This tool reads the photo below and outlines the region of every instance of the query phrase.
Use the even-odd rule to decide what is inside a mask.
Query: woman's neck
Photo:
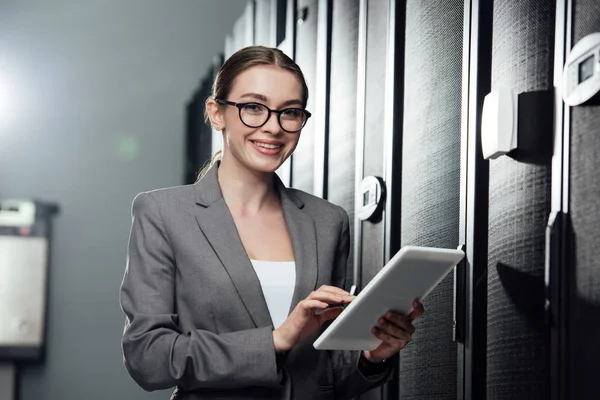
[[[254,171],[250,170],[239,163],[233,162],[225,157],[220,164],[218,171],[218,179],[225,201],[233,214],[238,215],[249,216],[256,215],[259,211],[265,207],[273,206],[279,202],[274,183],[274,173]]]

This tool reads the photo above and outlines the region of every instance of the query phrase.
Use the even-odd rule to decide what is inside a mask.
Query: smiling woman
[[[143,193],[134,200],[128,262],[121,293],[121,305],[128,319],[122,342],[125,364],[131,376],[147,391],[177,386],[177,400],[258,398],[263,399],[315,398],[324,399],[352,398],[384,382],[393,364],[384,360],[393,356],[409,342],[414,331],[412,320],[422,315],[422,305],[416,304],[414,313],[408,316],[392,313],[382,316],[372,333],[383,342],[376,350],[360,352],[315,350],[312,344],[326,322],[338,316],[354,297],[344,290],[350,241],[348,216],[343,208],[301,191],[286,188],[274,173],[294,151],[310,114],[305,108],[309,94],[302,73],[294,62],[278,49],[255,46],[240,50],[224,63],[216,78],[212,96],[206,101],[206,116],[223,137],[223,154],[210,165],[195,184]]]

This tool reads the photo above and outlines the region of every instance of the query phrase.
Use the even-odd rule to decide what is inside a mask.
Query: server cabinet
[[[455,248],[459,245],[461,138],[463,19],[464,5],[462,1],[440,1],[426,2],[408,0],[406,6],[403,151],[402,155],[401,238],[402,246],[409,245]],[[448,276],[425,300],[426,313],[416,324],[417,331],[411,344],[400,354],[400,398],[425,399],[453,399],[457,397],[457,347],[452,337],[454,283],[452,276]]]
[[[519,152],[490,162],[489,182],[488,287],[487,361],[487,399],[536,399],[547,398],[547,358],[544,322],[544,298],[545,228],[550,209],[550,161],[546,159],[532,161]],[[492,55],[492,90],[501,87],[508,87],[519,93],[546,91],[552,87],[555,6],[553,1],[524,1],[494,0]],[[523,142],[540,132],[519,130],[519,141]],[[547,132],[541,132],[548,138],[552,137],[551,125]]]
[[[563,212],[571,216],[572,228],[568,241],[569,256],[564,259],[564,275],[569,286],[565,292],[568,296],[568,300],[565,319],[568,323],[567,337],[568,343],[568,360],[563,371],[569,387],[564,398],[585,400],[598,398],[598,385],[600,349],[600,233],[600,178],[597,173],[600,168],[600,137],[599,133],[600,119],[600,103],[597,98],[581,106],[567,108],[565,128],[569,146],[564,149],[566,154],[564,168],[566,180],[565,184]],[[593,0],[574,0],[563,2],[568,24],[566,45],[568,51],[585,36],[600,31],[600,3]],[[596,54],[595,62],[597,69],[600,58],[600,54]]]

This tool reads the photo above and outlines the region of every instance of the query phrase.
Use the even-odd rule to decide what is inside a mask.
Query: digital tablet
[[[413,310],[412,304],[414,300],[423,300],[447,275],[465,257],[462,250],[407,246],[401,249],[380,271],[358,295],[317,339],[313,345],[316,350],[374,350],[382,342],[372,334],[371,329],[377,325],[378,319],[388,311],[395,311],[407,315]]]

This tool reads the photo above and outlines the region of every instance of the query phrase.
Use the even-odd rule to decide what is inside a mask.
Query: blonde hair
[[[262,46],[248,46],[238,51],[228,58],[222,66],[216,76],[212,89],[212,94],[206,101],[206,103],[212,99],[226,99],[230,92],[236,77],[246,70],[252,67],[262,65],[275,65],[295,75],[302,87],[302,107],[305,108],[307,103],[309,94],[307,85],[303,74],[300,68],[292,59],[279,49]],[[200,180],[207,172],[222,156],[222,151],[218,151],[213,156],[199,172],[197,180]],[[208,124],[209,119],[205,103],[205,119]]]
[[[221,159],[222,155],[222,150],[218,150],[212,157],[211,159],[206,161],[205,165],[202,168],[198,173],[196,182],[197,182],[204,177],[210,168],[217,162]]]

